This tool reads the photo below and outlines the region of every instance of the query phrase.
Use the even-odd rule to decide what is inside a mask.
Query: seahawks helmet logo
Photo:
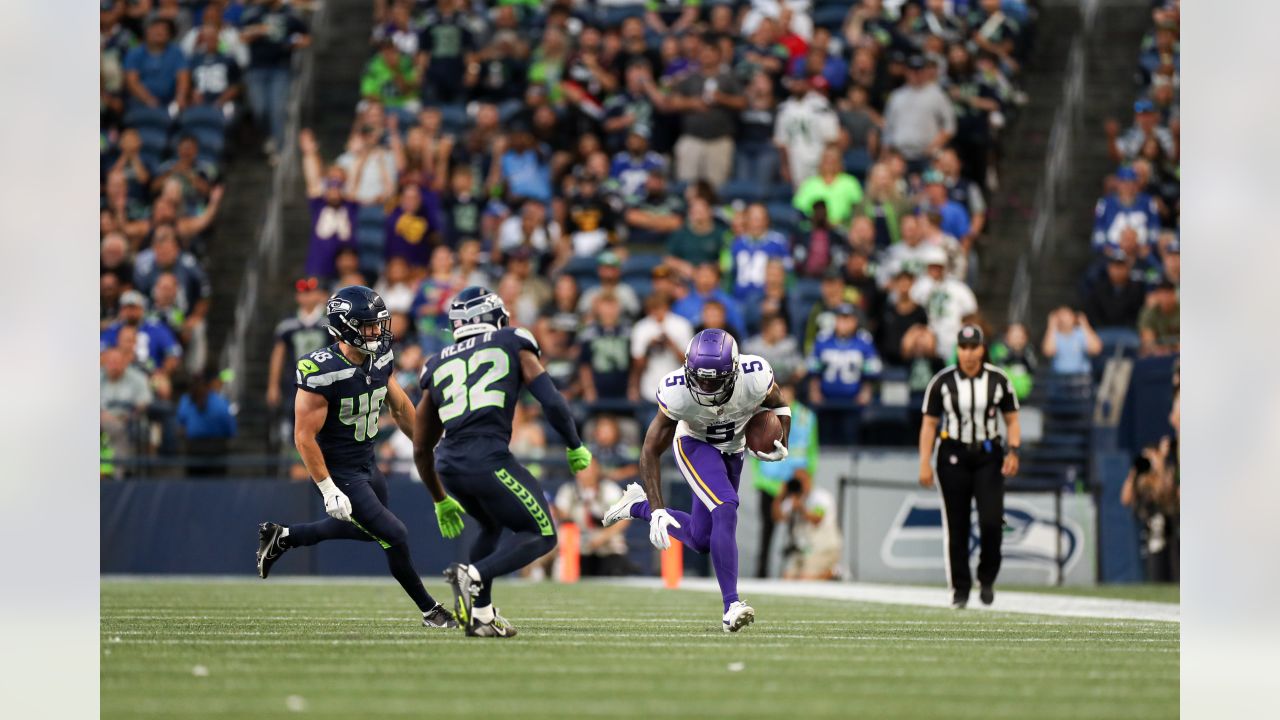
[[[350,302],[344,299],[335,296],[328,300],[326,311],[327,315],[336,313],[345,314],[351,310],[352,306]]]

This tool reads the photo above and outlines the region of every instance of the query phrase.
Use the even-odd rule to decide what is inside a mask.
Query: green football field
[[[420,628],[416,611],[394,584],[349,582],[139,581],[105,579],[101,591],[101,717],[106,718],[444,717],[495,718],[654,717],[675,718],[1014,718],[1032,720],[1055,718],[1170,718],[1178,716],[1179,624],[1168,622],[1090,619],[752,595],[758,621],[737,635],[719,630],[720,601],[714,594],[591,584],[500,584],[495,600],[521,634],[512,640],[466,638],[461,632]],[[429,590],[444,598],[443,583],[429,582]]]

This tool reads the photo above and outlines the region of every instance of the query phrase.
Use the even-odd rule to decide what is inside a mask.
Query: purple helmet
[[[738,348],[735,339],[722,329],[710,328],[697,333],[687,345],[684,369],[686,385],[696,402],[701,405],[712,406],[724,404],[732,395],[739,372]]]

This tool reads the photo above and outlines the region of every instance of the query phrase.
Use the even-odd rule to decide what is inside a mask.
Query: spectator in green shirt
[[[363,98],[380,101],[389,109],[403,110],[412,113],[417,111],[419,102],[417,98],[418,79],[413,59],[399,52],[391,38],[384,38],[379,45],[379,51],[367,64],[361,79],[361,94]]]
[[[724,246],[724,234],[715,224],[710,203],[702,196],[696,196],[690,201],[687,222],[668,238],[664,262],[686,280],[691,279],[695,267],[703,263],[718,263]]]
[[[1167,280],[1160,283],[1148,296],[1148,303],[1139,317],[1138,326],[1141,340],[1140,355],[1144,357],[1174,354],[1178,353],[1180,348],[1180,310],[1176,287]]]
[[[793,206],[807,216],[811,214],[813,206],[819,200],[825,201],[829,222],[837,226],[844,226],[851,216],[855,205],[861,202],[863,194],[859,181],[850,174],[843,172],[841,155],[837,147],[831,145],[823,151],[818,174],[809,178],[800,185],[793,199]]]

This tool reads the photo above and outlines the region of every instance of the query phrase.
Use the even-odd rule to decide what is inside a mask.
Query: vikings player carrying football
[[[788,455],[786,443],[790,428],[790,410],[781,395],[769,363],[756,355],[739,355],[736,341],[721,329],[706,329],[694,336],[687,347],[683,367],[666,375],[655,392],[659,410],[647,431],[640,459],[642,486],[630,483],[622,499],[608,510],[602,522],[606,526],[628,517],[642,519],[650,523],[650,541],[656,548],[667,549],[673,536],[697,553],[709,552],[723,598],[722,630],[734,633],[754,621],[754,609],[740,599],[737,592],[738,554],[736,539],[739,485],[745,445],[745,429],[750,419],[762,408],[770,409],[780,418],[783,432],[772,453],[752,453],[763,461],[780,461]],[[665,508],[661,490],[659,459],[668,444],[673,448],[676,465],[697,499],[690,513]]]

